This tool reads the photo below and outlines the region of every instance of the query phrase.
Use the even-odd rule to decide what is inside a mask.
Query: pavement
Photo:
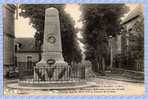
[[[82,87],[80,88],[65,89],[61,89],[57,90],[59,89],[52,90],[48,89],[39,90],[35,90],[29,89],[31,90],[25,89],[12,89],[5,87],[4,90],[4,95],[8,96],[12,95],[10,96],[24,96],[29,95],[33,96],[52,95],[69,95],[67,96],[72,95],[78,95],[76,96],[82,95],[80,96],[85,95],[117,95],[115,96],[120,95],[120,96],[123,95],[137,95],[139,96],[144,95],[144,84],[142,83],[136,83],[120,81],[106,79],[98,78],[92,78],[88,81],[91,82],[92,82],[93,86]]]
[[[86,81],[88,84],[87,86],[83,87],[84,86],[79,86],[75,88],[64,89],[57,89],[53,90],[49,89],[38,90],[34,91],[33,89],[27,90],[29,89],[12,89],[7,87],[7,84],[17,84],[18,79],[6,80],[5,78],[4,83],[4,95],[22,96],[27,95],[63,95],[143,95],[144,93],[144,73],[138,72],[128,71],[124,71],[120,70],[120,72],[115,72],[106,71],[105,76],[99,76],[87,78]],[[117,71],[119,71],[118,69]]]

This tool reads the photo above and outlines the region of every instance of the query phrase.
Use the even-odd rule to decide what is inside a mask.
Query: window
[[[31,62],[32,60],[32,56],[27,56],[27,62]]]

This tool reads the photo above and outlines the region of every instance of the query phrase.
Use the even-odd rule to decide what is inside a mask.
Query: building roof
[[[133,19],[137,18],[137,17],[142,15],[143,13],[143,6],[140,5],[138,6],[127,15],[127,17],[125,17],[121,23],[121,24],[125,24],[129,22]]]
[[[15,39],[16,43],[15,41],[16,44],[14,45],[19,44],[19,48],[18,52],[34,52],[38,51],[35,46],[35,39],[33,38],[17,38]]]

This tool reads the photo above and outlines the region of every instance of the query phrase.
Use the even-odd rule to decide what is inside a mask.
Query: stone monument
[[[35,80],[39,78],[39,74],[42,75],[45,81],[51,79],[59,80],[65,76],[67,76],[68,72],[65,68],[69,67],[68,66],[68,65],[64,60],[62,53],[62,46],[61,39],[60,26],[59,13],[57,9],[52,7],[53,8],[47,8],[45,12],[45,19],[44,32],[44,36],[42,52],[42,56],[41,61],[37,63],[34,72],[34,78]],[[51,71],[52,73],[52,77],[48,75]],[[64,75],[61,77],[59,77],[59,75]],[[61,68],[60,70],[55,68]],[[53,68],[55,69],[51,70],[53,66]],[[44,68],[44,70],[40,70],[43,68]]]

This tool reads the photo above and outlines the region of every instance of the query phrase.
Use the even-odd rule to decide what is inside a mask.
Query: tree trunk
[[[104,75],[105,73],[105,60],[103,56],[102,58],[101,54],[98,58],[98,65],[99,71],[97,72]]]
[[[102,72],[105,73],[105,60],[103,56],[102,61]]]
[[[93,60],[92,63],[92,70],[96,73],[97,73],[99,69],[98,68],[98,64],[97,60]]]

